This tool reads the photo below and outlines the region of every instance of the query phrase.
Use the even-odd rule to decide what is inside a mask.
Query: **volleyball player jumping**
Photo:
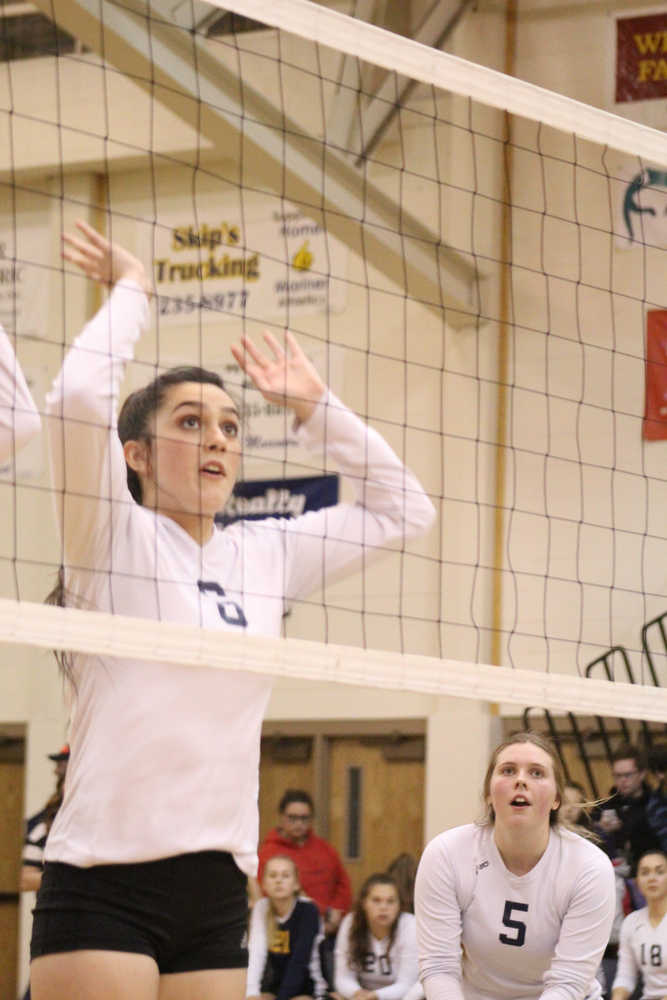
[[[267,332],[265,350],[245,339],[232,354],[266,399],[285,405],[295,414],[301,443],[322,447],[352,482],[359,499],[287,521],[241,522],[220,531],[213,521],[230,496],[241,460],[241,427],[237,407],[216,374],[197,368],[171,370],[126,400],[116,421],[117,398],[124,367],[148,319],[147,279],[140,261],[80,222],[80,236],[67,236],[65,256],[89,277],[113,287],[110,298],[72,346],[47,401],[56,495],[64,549],[64,592],[67,603],[108,612],[199,625],[227,632],[279,635],[285,603],[317,588],[330,573],[351,568],[359,557],[425,530],[433,522],[433,507],[421,487],[382,438],[339,403],[289,333],[286,350]],[[68,670],[75,694],[70,736],[71,754],[63,802],[45,849],[46,866],[33,923],[31,980],[34,1000],[235,1000],[244,996],[247,910],[246,876],[256,873],[258,767],[261,724],[270,691],[270,680],[258,675],[77,654],[69,657]]]
[[[615,909],[614,873],[608,857],[590,841],[563,827],[558,818],[565,784],[559,760],[550,744],[535,734],[520,733],[495,749],[484,782],[485,822],[453,828],[439,835],[427,846],[419,866],[415,894],[420,975],[428,1000],[597,1000],[601,991],[596,975],[609,936]]]

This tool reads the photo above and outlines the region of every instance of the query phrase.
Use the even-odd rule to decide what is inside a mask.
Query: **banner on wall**
[[[667,440],[667,310],[652,310],[647,313],[646,388],[645,403],[645,415],[643,423],[643,437],[648,440]]]
[[[217,198],[205,217],[200,210],[198,218],[185,211],[162,216],[154,235],[153,268],[158,295],[161,323],[182,323],[195,318],[213,322],[246,315],[260,320],[277,318],[285,321],[298,314],[344,310],[346,302],[345,270],[347,261],[347,248],[320,225],[293,206],[281,201],[279,209],[267,207],[266,202],[245,204],[242,217],[236,198],[227,205]]]
[[[667,97],[667,9],[646,14],[629,16],[616,15],[615,99],[617,103],[642,101]]]
[[[336,505],[339,497],[339,477],[333,474],[324,476],[267,480],[244,481],[237,483],[224,511],[216,515],[216,523],[225,526],[239,520],[257,520],[269,517],[287,518],[296,517],[306,512]]]
[[[621,215],[617,227],[621,230],[625,247],[646,245],[667,249],[667,169],[647,168],[633,173],[623,181],[620,201]]]

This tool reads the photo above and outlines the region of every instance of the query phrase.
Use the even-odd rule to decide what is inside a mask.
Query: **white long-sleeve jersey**
[[[637,984],[640,972],[643,979],[642,1000],[659,1000],[667,996],[667,915],[656,927],[651,924],[648,913],[648,908],[643,908],[629,914],[624,920],[621,927],[617,970],[612,989],[623,988],[632,994]]]
[[[608,940],[614,913],[614,876],[610,860],[594,844],[566,830],[551,831],[547,849],[531,871],[520,877],[507,870],[495,843],[492,827],[472,824],[451,829],[435,838],[427,847],[420,862],[415,890],[420,975],[428,1000],[595,1000],[601,992],[595,975]]]
[[[23,373],[17,360],[9,338],[4,329],[0,325],[0,464],[7,462],[40,430],[40,418]]]
[[[377,939],[370,933],[368,939],[368,948],[362,969],[352,968],[350,964],[350,933],[354,915],[350,913],[343,918],[337,935],[334,962],[336,991],[348,1000],[360,989],[372,990],[380,1000],[418,1000],[423,994],[418,977],[418,967],[415,916],[407,913],[400,914],[397,928],[391,947],[387,952],[387,941]]]
[[[351,566],[360,556],[426,529],[433,519],[433,508],[419,484],[383,439],[328,393],[298,432],[303,443],[326,444],[326,453],[353,482],[361,499],[286,521],[241,522],[218,531],[201,547],[174,520],[136,504],[127,489],[125,460],[116,429],[117,396],[124,367],[148,318],[147,297],[131,282],[116,286],[108,301],[75,341],[47,400],[54,484],[63,539],[68,604],[109,612],[219,629],[222,643],[228,630],[279,636],[284,602],[310,593],[332,573]],[[86,867],[97,863],[135,862],[208,849],[231,851],[243,872],[256,872],[258,767],[261,725],[271,686],[270,679],[251,674],[76,654],[72,659],[75,693],[70,735],[71,752],[63,803],[49,836],[45,857]]]

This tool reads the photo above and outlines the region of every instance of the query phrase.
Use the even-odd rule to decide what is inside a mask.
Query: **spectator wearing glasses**
[[[298,789],[287,789],[280,800],[278,825],[269,832],[259,849],[259,867],[258,878],[261,883],[265,866],[268,860],[277,855],[283,855],[292,859],[297,866],[302,891],[315,902],[323,918],[325,938],[322,950],[323,971],[328,981],[332,975],[332,958],[335,936],[343,916],[351,908],[352,896],[349,878],[338,853],[332,845],[312,832],[314,809],[312,798],[306,791]]]
[[[667,832],[654,818],[663,811],[655,808],[663,797],[660,790],[653,790],[646,780],[647,771],[642,752],[632,745],[623,745],[612,755],[612,775],[614,783],[610,797],[596,812],[594,817],[596,829],[602,837],[605,848],[612,859],[624,858],[630,866],[630,872],[634,875],[638,859],[645,853],[653,849],[667,850]]]

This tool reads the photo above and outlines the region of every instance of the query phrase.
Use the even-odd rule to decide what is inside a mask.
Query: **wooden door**
[[[282,736],[276,737],[266,737],[262,739],[260,765],[259,807],[260,823],[260,844],[264,839],[269,830],[276,826],[278,815],[278,804],[284,792],[289,788],[301,789],[309,793],[315,801],[313,746],[313,739],[309,736]]]
[[[424,783],[423,738],[417,737],[404,741],[405,752],[396,752],[397,744],[377,738],[336,737],[330,740],[329,749],[330,774],[329,787],[329,839],[339,851],[349,873],[355,896],[364,880],[373,873],[384,871],[394,858],[405,851],[419,860],[423,847],[424,825]]]
[[[0,825],[0,997],[9,999],[16,996],[17,986],[18,931],[19,906],[18,885],[23,833],[23,800],[24,766],[22,760],[12,760],[13,752],[8,760],[0,758],[0,803],[2,803]]]

